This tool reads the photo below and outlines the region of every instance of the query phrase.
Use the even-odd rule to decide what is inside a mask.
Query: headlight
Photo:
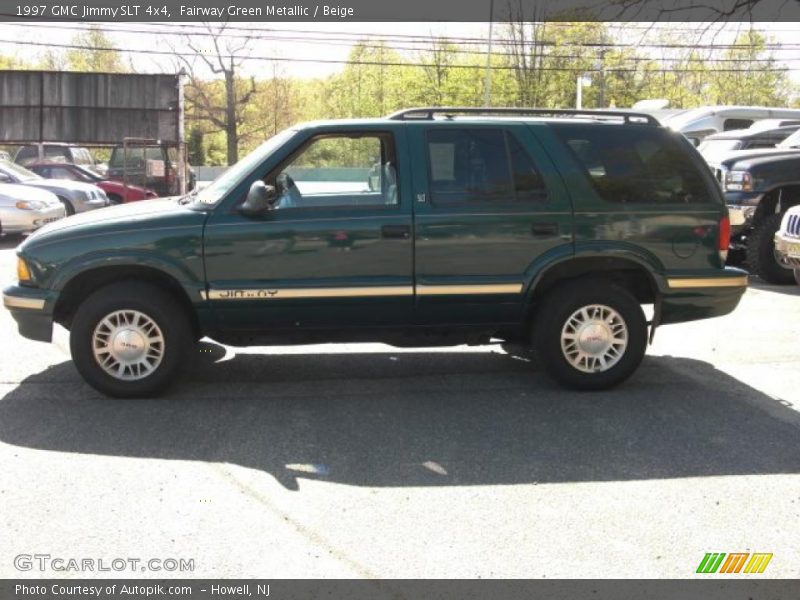
[[[22,200],[16,202],[15,206],[19,209],[26,210],[39,210],[45,207],[44,203],[37,201],[26,201]]]
[[[746,171],[728,171],[725,176],[724,186],[726,191],[753,191],[753,179],[751,174]]]
[[[28,266],[24,259],[18,256],[17,259],[17,278],[19,282],[24,283],[29,283],[33,280]]]

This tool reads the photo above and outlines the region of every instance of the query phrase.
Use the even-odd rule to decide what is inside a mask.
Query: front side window
[[[512,202],[547,198],[541,177],[527,151],[513,135],[502,129],[466,129],[442,128],[429,130],[427,140],[428,164],[431,200],[434,205]]]
[[[274,206],[278,209],[320,207],[388,206],[398,205],[397,167],[391,134],[375,133],[355,133],[344,135],[325,135],[313,139],[268,178],[268,183],[275,186],[280,197]]]
[[[669,203],[702,203],[712,201],[712,196],[696,165],[691,161],[678,139],[664,129],[613,125],[572,125],[559,123],[551,125],[584,169],[598,194],[607,202],[648,204]]]

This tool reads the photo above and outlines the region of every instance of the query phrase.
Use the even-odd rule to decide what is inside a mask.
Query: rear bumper
[[[17,323],[19,334],[29,339],[37,341],[50,342],[52,338],[53,321],[52,310],[55,303],[55,292],[13,285],[3,289],[3,304]]]
[[[704,277],[672,276],[667,278],[668,290],[662,294],[660,324],[676,323],[722,316],[733,311],[737,306],[747,288],[747,272],[729,267]]]

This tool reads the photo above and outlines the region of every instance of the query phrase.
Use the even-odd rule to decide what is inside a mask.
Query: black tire
[[[110,396],[125,398],[153,396],[166,389],[180,369],[182,360],[192,343],[192,332],[190,324],[178,302],[172,295],[151,284],[130,281],[112,284],[95,291],[80,304],[73,320],[70,331],[70,348],[73,361],[78,371],[89,384],[99,391]],[[151,373],[138,379],[124,380],[111,375],[102,368],[93,351],[93,341],[95,330],[105,317],[121,310],[137,311],[153,321],[160,331],[163,342],[158,346],[162,353],[160,361]]]
[[[794,277],[795,281],[799,286],[800,284],[800,269],[794,269],[793,272]]]
[[[635,298],[623,288],[599,279],[583,279],[560,286],[547,295],[537,309],[534,320],[533,343],[538,360],[550,376],[565,387],[581,390],[601,390],[615,386],[631,376],[641,363],[645,353],[647,341],[647,324],[641,307]],[[614,310],[621,319],[627,331],[627,343],[614,364],[607,369],[595,372],[586,372],[573,365],[568,359],[561,343],[562,332],[571,316],[582,308],[597,304]]]
[[[779,230],[783,214],[772,214],[761,220],[754,229],[747,242],[747,259],[750,272],[756,275],[764,281],[773,284],[790,284],[794,282],[792,270],[781,265],[775,255],[774,238],[775,233]]]
[[[113,205],[117,205],[122,204],[122,197],[116,194],[111,193],[107,195],[110,204]]]
[[[70,216],[75,214],[75,210],[71,202],[64,198],[59,196],[58,198],[61,203],[65,206],[66,216]]]

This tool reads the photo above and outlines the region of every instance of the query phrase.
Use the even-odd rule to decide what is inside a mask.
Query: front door
[[[572,211],[570,199],[553,165],[537,141],[532,129],[522,124],[506,126],[442,122],[413,124],[411,153],[415,161],[415,235],[416,315],[420,323],[488,323],[515,322],[519,320],[526,283],[535,264],[554,252],[572,253]]]
[[[235,210],[214,212],[206,226],[205,253],[209,299],[220,327],[227,331],[274,331],[278,329],[365,327],[404,323],[411,318],[413,306],[413,247],[409,182],[397,178],[404,171],[401,133],[367,129],[307,134],[277,167],[259,177],[277,189],[279,197],[272,210],[259,217],[247,217]]]

